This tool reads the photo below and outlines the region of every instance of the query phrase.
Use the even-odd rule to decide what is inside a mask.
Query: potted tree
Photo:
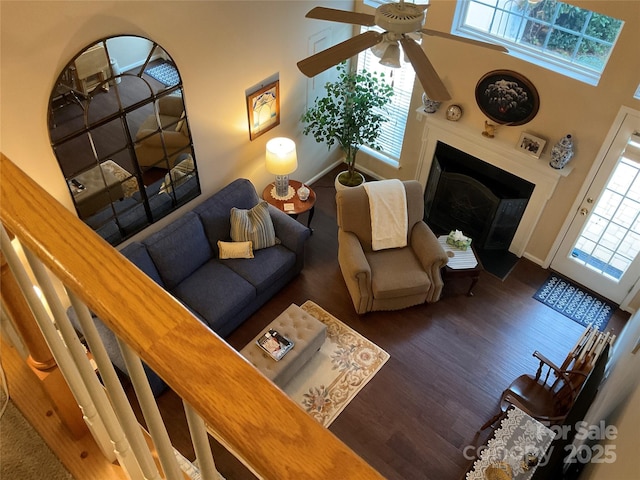
[[[384,73],[377,74],[365,71],[359,72],[348,71],[345,61],[338,66],[339,77],[335,82],[328,82],[325,86],[326,96],[315,100],[314,105],[303,114],[302,120],[306,125],[303,130],[304,135],[312,134],[317,142],[326,142],[329,149],[337,142],[345,154],[344,160],[348,170],[338,175],[337,183],[347,186],[356,186],[364,182],[364,177],[355,170],[356,156],[361,146],[365,144],[370,147],[379,150],[378,140],[381,124],[387,119],[382,110],[390,101],[394,89],[383,81]]]

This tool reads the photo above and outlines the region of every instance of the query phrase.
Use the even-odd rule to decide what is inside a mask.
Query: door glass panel
[[[604,191],[594,207],[591,215],[575,244],[571,254],[574,260],[615,280],[619,280],[626,271],[640,251],[640,170],[640,164],[635,161],[636,153],[640,146],[640,137],[634,133],[629,141]]]

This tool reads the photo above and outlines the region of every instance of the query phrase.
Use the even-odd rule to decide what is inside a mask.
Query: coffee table
[[[453,253],[447,264],[443,269],[443,276],[446,278],[471,278],[471,284],[467,292],[467,296],[473,296],[473,289],[477,283],[483,268],[482,264],[476,254],[472,244],[467,250],[462,250],[446,243],[447,235],[443,235],[437,238],[439,242],[445,251],[449,254],[449,252]]]
[[[309,229],[314,213],[316,198],[316,194],[312,188],[307,185],[305,185],[309,190],[309,196],[307,200],[301,200],[298,196],[297,191],[302,186],[302,182],[295,180],[289,180],[289,184],[295,191],[295,193],[291,199],[281,200],[274,198],[271,194],[271,192],[274,187],[273,183],[268,184],[265,188],[262,195],[263,199],[280,210],[296,219],[298,215],[308,211],[309,213],[307,222],[307,226]]]
[[[316,353],[325,342],[327,326],[293,303],[286,310],[270,323],[250,342],[240,352],[244,357],[268,378],[281,388],[285,386],[294,376]],[[283,356],[279,361],[275,360],[257,345],[256,341],[270,329],[274,329],[294,343],[294,347]]]
[[[76,182],[84,187],[82,190],[72,192],[77,210],[82,218],[89,217],[108,205],[123,198],[124,194],[122,184],[115,174],[108,168],[100,166],[96,166],[91,169],[83,173],[78,175],[71,180]]]

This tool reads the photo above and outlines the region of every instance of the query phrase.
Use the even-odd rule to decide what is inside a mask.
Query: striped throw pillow
[[[256,250],[273,246],[278,242],[276,238],[273,224],[268,209],[268,205],[266,201],[262,201],[251,209],[247,210],[234,207],[231,210],[231,214],[230,218],[231,224],[231,238],[234,242],[251,241],[253,245],[253,250]]]

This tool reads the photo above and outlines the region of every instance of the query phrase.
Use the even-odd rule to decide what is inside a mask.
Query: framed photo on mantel
[[[521,135],[516,148],[536,158],[539,158],[543,150],[546,143],[546,140],[535,136],[529,133],[523,132]]]
[[[484,75],[477,83],[475,93],[476,101],[481,111],[492,120],[499,124],[508,125],[520,125],[530,122],[536,115],[539,108],[539,97],[535,86],[525,77],[516,72],[508,70],[495,70]]]

